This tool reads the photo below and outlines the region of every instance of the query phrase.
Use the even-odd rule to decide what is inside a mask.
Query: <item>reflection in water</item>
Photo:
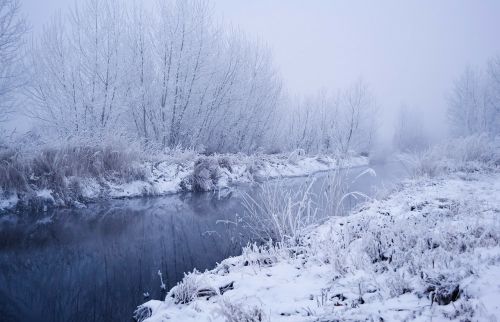
[[[84,209],[59,209],[40,214],[26,214],[0,218],[0,315],[2,321],[129,321],[136,306],[145,300],[144,294],[148,293],[152,299],[163,298],[158,271],[162,272],[168,290],[183,277],[184,272],[197,268],[201,270],[213,268],[216,263],[227,257],[239,254],[243,245],[249,240],[242,228],[229,224],[219,224],[218,220],[234,221],[236,213],[242,214],[241,191],[256,195],[258,188],[240,187],[231,194],[223,196],[214,193],[176,195],[167,197],[109,201],[91,205]],[[354,184],[352,188],[372,195],[372,188],[402,176],[402,169],[394,173],[394,168],[377,167],[378,177],[365,177]],[[324,185],[324,173],[314,185],[319,196]],[[286,180],[291,187],[304,183],[304,177]],[[349,177],[354,178],[362,169],[355,169]]]
[[[144,301],[143,293],[148,292],[152,298],[160,298],[160,282],[157,272],[161,269],[167,288],[171,287],[182,278],[184,272],[192,269],[212,267],[214,263],[239,252],[244,238],[234,239],[236,231],[215,223],[217,219],[230,219],[238,209],[237,198],[219,199],[208,194],[196,196],[174,196],[163,198],[114,201],[92,206],[79,210],[55,210],[40,218],[29,216],[21,218],[3,218],[0,242],[0,297],[2,320],[45,321],[128,321],[135,306]]]

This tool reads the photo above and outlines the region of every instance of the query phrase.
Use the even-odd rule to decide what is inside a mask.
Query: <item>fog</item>
[[[467,65],[478,66],[500,52],[498,33],[500,29],[500,2],[493,0],[475,1],[455,0],[435,1],[330,1],[326,0],[304,1],[297,0],[283,1],[256,0],[252,1],[214,0],[215,12],[234,26],[241,29],[251,36],[260,38],[272,49],[275,62],[283,77],[287,91],[294,94],[310,94],[322,89],[334,89],[345,86],[360,78],[366,81],[374,93],[383,115],[380,132],[385,139],[392,135],[395,111],[404,104],[424,115],[426,130],[438,137],[446,135],[445,112],[447,97],[455,80]],[[22,5],[35,32],[41,29],[56,11],[65,11],[72,2],[63,0],[23,0]]]

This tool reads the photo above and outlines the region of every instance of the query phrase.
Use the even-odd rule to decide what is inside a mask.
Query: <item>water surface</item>
[[[244,211],[241,202],[242,194],[246,193],[256,198],[260,190],[258,186],[241,186],[220,193],[180,194],[163,197],[108,201],[89,205],[84,209],[54,209],[47,212],[5,216],[0,218],[0,321],[130,321],[135,307],[148,299],[160,299],[165,295],[160,286],[159,270],[168,289],[175,285],[186,271],[211,269],[224,258],[240,254],[241,248],[253,237],[248,235],[243,227],[233,225],[237,214],[243,215]],[[399,164],[373,166],[377,173],[377,177],[363,176],[350,185],[350,189],[373,195],[380,189],[390,185],[406,175],[406,171]],[[313,191],[320,196],[329,180],[326,173],[316,174]],[[293,189],[305,184],[310,178],[294,178],[284,180],[284,186]],[[346,180],[352,182],[365,168],[350,169]]]

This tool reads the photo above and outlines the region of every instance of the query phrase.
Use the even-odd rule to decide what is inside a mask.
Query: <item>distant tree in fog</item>
[[[500,135],[500,55],[490,60],[487,70],[488,88],[488,96],[489,114],[491,118],[488,123],[489,127],[489,132],[496,135]]]
[[[276,128],[280,131],[282,139],[277,141],[289,149],[301,148],[310,153],[316,153],[321,152],[326,153],[345,154],[352,150],[359,152],[369,152],[376,129],[378,115],[376,102],[366,83],[359,81],[344,90],[335,93],[319,92],[318,94],[284,104],[278,115],[279,119]]]
[[[398,116],[397,116],[393,141],[395,147],[398,151],[407,152],[416,152],[428,148],[429,144],[429,139],[425,134],[423,118],[420,110],[412,109],[405,105],[402,105],[399,110]]]
[[[448,115],[451,129],[453,134],[457,136],[465,136],[480,133],[486,133],[491,135],[500,134],[500,58],[497,58],[490,61],[485,72],[479,69],[467,68],[455,83],[452,94],[449,99]]]
[[[0,121],[5,121],[9,113],[12,112],[14,101],[14,96],[16,92],[24,83],[23,73],[23,69],[21,65],[21,61],[23,45],[23,37],[27,30],[27,25],[25,21],[20,15],[20,2],[17,0],[0,0]]]
[[[369,89],[368,85],[362,81],[358,81],[352,85],[340,95],[340,100],[338,112],[338,125],[335,132],[335,141],[342,153],[346,153],[350,150],[361,152],[370,152],[376,130],[378,113],[378,109],[373,95]]]

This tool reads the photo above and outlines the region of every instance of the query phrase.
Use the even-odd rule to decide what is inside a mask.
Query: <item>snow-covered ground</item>
[[[121,198],[171,194],[183,191],[209,191],[222,189],[238,184],[258,182],[279,177],[307,176],[317,172],[329,170],[340,167],[364,166],[368,164],[368,158],[362,157],[352,157],[341,162],[329,156],[306,156],[296,152],[289,155],[258,155],[228,154],[207,156],[191,153],[181,156],[172,156],[156,162],[143,162],[137,165],[136,171],[144,173],[144,179],[129,181],[111,176],[106,177],[64,178],[68,182],[77,182],[78,188],[78,196],[74,197],[48,188],[39,188],[31,193],[0,192],[0,211],[11,209],[30,198],[41,204],[65,206],[70,205],[82,205],[80,201],[91,201],[108,198]],[[72,187],[67,182],[65,186]]]
[[[349,216],[332,218],[306,237],[300,246],[278,248],[273,246],[245,248],[241,256],[225,260],[214,269],[203,273],[193,272],[169,292],[165,301],[152,300],[139,307],[135,318],[147,321],[412,321],[500,321],[500,172],[499,168],[481,171],[459,172],[434,177],[407,180],[384,199],[362,205]]]

